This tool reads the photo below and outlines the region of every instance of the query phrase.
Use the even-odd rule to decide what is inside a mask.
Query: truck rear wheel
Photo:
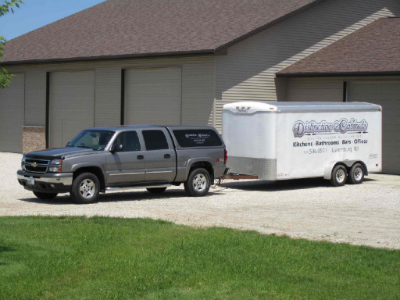
[[[355,163],[350,170],[348,178],[349,183],[354,184],[361,184],[364,178],[364,167],[359,163]]]
[[[83,173],[77,176],[73,182],[70,195],[73,201],[79,204],[87,204],[92,203],[96,201],[98,197],[100,189],[100,184],[99,180],[95,174],[91,173]]]
[[[346,168],[342,165],[338,165],[333,169],[331,179],[331,184],[334,186],[344,186],[347,180],[347,172]]]
[[[36,197],[42,200],[51,200],[55,198],[59,194],[55,193],[45,193],[37,192],[33,192]]]
[[[210,175],[206,169],[202,168],[198,168],[193,170],[192,170],[187,180],[184,185],[186,193],[191,196],[198,197],[205,196],[209,190],[211,184]]]

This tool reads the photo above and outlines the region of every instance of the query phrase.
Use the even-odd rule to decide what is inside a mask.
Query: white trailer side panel
[[[296,113],[278,113],[277,124],[277,165],[277,180],[324,176],[326,169],[330,163],[358,160],[365,163],[369,172],[380,172],[382,167],[382,111],[354,112],[318,112]]]

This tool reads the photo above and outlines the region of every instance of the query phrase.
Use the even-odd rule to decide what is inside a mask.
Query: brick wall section
[[[34,151],[41,150],[46,148],[45,131],[45,127],[31,126],[24,126],[23,129],[23,135],[22,139],[23,149],[23,153],[26,153]]]

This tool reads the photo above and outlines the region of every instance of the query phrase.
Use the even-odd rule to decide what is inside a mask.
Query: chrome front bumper
[[[60,193],[69,192],[73,181],[73,173],[46,173],[40,174],[36,173],[32,173],[21,170],[17,171],[17,178],[19,183],[26,189],[31,191],[44,192],[48,193],[53,192]],[[28,179],[33,177],[34,181],[34,185],[28,185]]]
[[[26,180],[29,178],[35,178],[36,183],[37,182],[44,183],[57,183],[62,184],[68,186],[72,185],[73,179],[73,173],[60,173],[48,174],[50,173],[41,174],[25,172],[21,170],[17,172],[17,179],[20,180]]]

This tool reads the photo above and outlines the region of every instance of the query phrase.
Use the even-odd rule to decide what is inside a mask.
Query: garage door
[[[62,147],[82,130],[94,126],[94,72],[88,71],[86,72],[59,72],[51,73],[50,78],[49,129],[49,143],[50,147]]]
[[[400,80],[399,82],[361,83],[350,83],[349,88],[349,101],[362,101],[377,104],[383,106],[383,172],[390,174],[400,174],[400,91]]]
[[[0,89],[0,151],[22,153],[22,131],[24,123],[24,74],[17,74],[13,77],[11,86],[5,89]]]
[[[125,125],[148,124],[161,125],[165,124],[172,125],[177,125],[181,124],[181,68],[161,68],[157,69],[125,70]]]

